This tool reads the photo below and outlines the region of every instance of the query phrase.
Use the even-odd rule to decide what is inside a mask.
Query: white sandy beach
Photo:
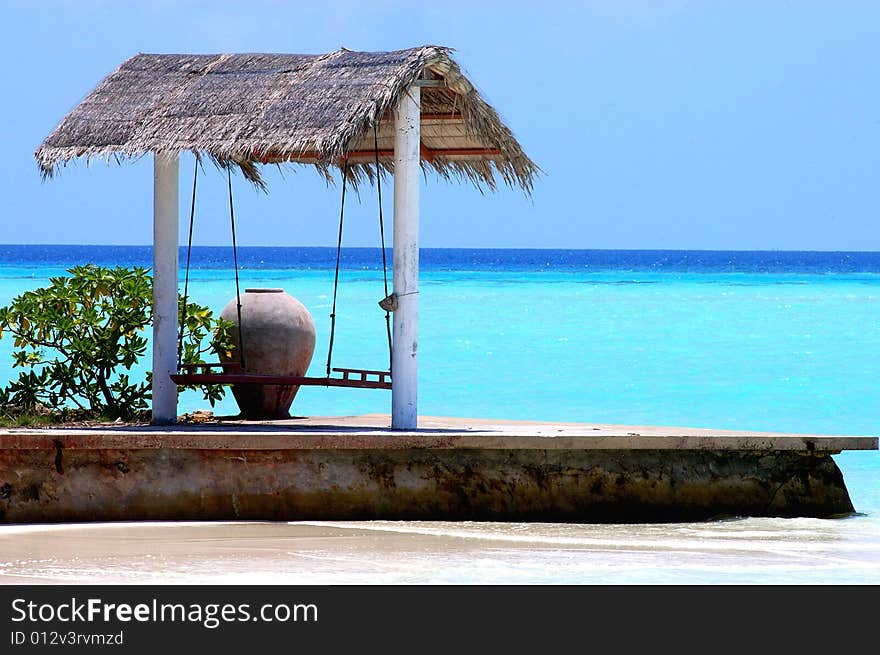
[[[703,523],[655,525],[595,525],[405,522],[297,523],[143,523],[0,526],[0,584],[505,584],[825,584],[880,584],[880,522],[860,515],[848,519],[741,519]]]

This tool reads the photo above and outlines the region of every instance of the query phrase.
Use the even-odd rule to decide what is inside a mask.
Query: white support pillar
[[[154,161],[153,287],[153,332],[152,423],[157,424],[170,424],[177,421],[177,386],[169,377],[177,368],[178,296],[178,232],[179,154],[156,153]]]
[[[417,387],[419,245],[418,240],[420,167],[420,88],[413,86],[404,92],[395,114],[394,173],[393,264],[393,290],[398,304],[393,316],[392,381],[392,429],[416,429],[418,420]]]

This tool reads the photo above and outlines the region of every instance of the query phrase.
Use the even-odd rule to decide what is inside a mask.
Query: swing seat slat
[[[386,389],[391,389],[391,372],[370,370],[334,368],[333,373],[341,373],[342,377],[327,376],[323,377],[292,376],[250,373],[242,371],[239,364],[221,364],[214,363],[184,365],[181,372],[170,376],[175,383],[184,386],[210,384],[249,384],[291,386],[317,386]],[[216,367],[223,368],[222,372],[210,371]]]

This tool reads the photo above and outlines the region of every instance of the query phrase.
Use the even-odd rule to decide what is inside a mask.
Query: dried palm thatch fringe
[[[443,85],[422,88],[422,114],[461,116],[447,128],[433,131],[437,144],[464,144],[489,150],[486,154],[444,155],[442,150],[421,162],[444,178],[470,179],[479,188],[496,189],[496,174],[508,185],[530,194],[539,169],[527,156],[495,110],[483,100],[450,56],[450,48],[427,46],[392,52],[355,52],[344,49],[324,55],[248,54],[199,55],[135,55],[102,81],[49,135],[35,154],[44,177],[52,176],[58,167],[77,157],[113,159],[136,157],[146,153],[191,151],[212,158],[219,166],[238,166],[246,178],[263,187],[258,167],[259,162],[307,159],[330,180],[332,171],[358,146],[373,150],[373,126],[379,121],[381,141],[394,140],[388,119],[402,94],[419,78],[439,79]],[[374,162],[350,161],[347,168],[352,183],[374,180]],[[391,173],[394,158],[383,155],[379,165]]]

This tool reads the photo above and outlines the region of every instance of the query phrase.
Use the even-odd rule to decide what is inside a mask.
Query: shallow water
[[[880,354],[880,255],[726,253],[721,255],[602,253],[593,259],[582,253],[527,253],[431,253],[421,278],[420,413],[427,415],[665,425],[844,434],[879,434],[878,367]],[[493,583],[880,583],[880,456],[876,451],[835,455],[859,515],[841,520],[783,519],[736,519],[702,524],[612,525],[425,523],[269,524],[187,524],[0,527],[0,581],[235,583],[460,582]],[[381,369],[387,360],[383,315],[375,303],[383,296],[380,272],[364,262],[376,260],[369,252],[353,254],[342,272],[334,365]],[[319,338],[312,371],[323,369],[333,273],[317,253],[310,269],[290,268],[300,253],[294,249],[246,253],[242,286],[281,286],[304,302],[316,318]],[[313,388],[302,389],[292,411],[312,415],[388,412],[388,392]],[[0,304],[62,272],[66,263],[20,255],[0,260]],[[231,272],[206,265],[194,271],[192,298],[219,311],[234,292]],[[0,382],[10,377],[8,339],[0,341]],[[205,407],[195,393],[182,397],[181,412]],[[235,402],[227,398],[214,411],[233,415]],[[86,249],[79,257],[106,256]]]

